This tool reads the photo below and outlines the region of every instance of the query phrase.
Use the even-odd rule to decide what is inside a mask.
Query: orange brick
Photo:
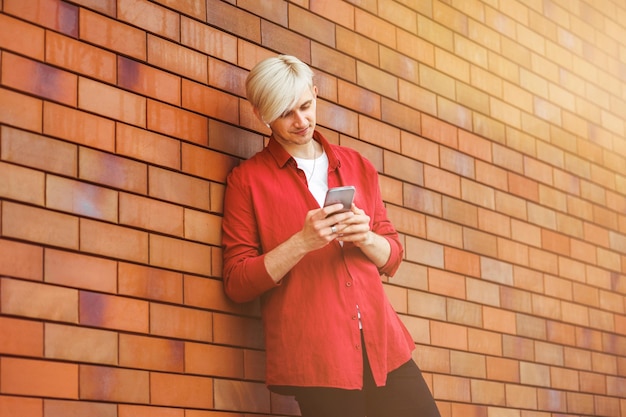
[[[118,215],[118,193],[113,190],[95,186],[86,183],[55,176],[48,176],[46,186],[46,204],[47,208],[99,219],[116,223]]]
[[[180,141],[128,125],[119,123],[115,127],[115,145],[116,153],[147,162],[175,169],[179,169],[181,165],[181,160]]]
[[[48,32],[46,40],[46,62],[57,67],[62,67],[69,71],[95,78],[107,83],[115,83],[117,74],[116,65],[116,56],[112,53],[66,36],[59,35],[52,32]]]
[[[44,37],[45,31],[44,29],[20,20],[11,17],[4,14],[0,15],[0,26],[4,28],[0,35],[0,47],[32,58],[41,61],[44,59]],[[20,33],[21,36],[15,36],[16,33]]]
[[[77,150],[76,146],[60,141],[8,127],[2,127],[2,136],[1,140],[2,146],[2,159],[11,162],[51,172],[72,176],[76,176],[77,170],[76,158],[77,154]]]
[[[479,183],[469,180],[465,178],[461,178],[461,193],[463,200],[492,210],[495,208],[495,194],[493,189]],[[480,220],[480,214],[484,213],[487,210],[482,210],[479,206],[479,222]],[[506,221],[505,219],[501,219],[501,223]],[[490,227],[496,227],[499,225],[497,224]],[[497,216],[493,214],[494,220]],[[471,176],[473,177],[473,172]],[[502,233],[507,233],[503,231]]]
[[[407,238],[405,246],[405,258],[408,260],[438,268],[444,268],[444,248],[442,245],[420,239],[412,238]]]
[[[44,345],[43,340],[44,332],[44,328],[42,323],[6,317],[0,317],[0,353],[4,355],[15,355],[37,357],[42,357],[44,352]]]
[[[150,186],[149,195],[158,198],[176,203],[194,207],[205,210],[209,210],[209,182],[189,176],[157,168],[149,168],[149,180]]]
[[[118,364],[118,336],[115,332],[71,326],[52,324],[45,324],[45,354],[46,358],[76,362],[85,362],[114,365]]]
[[[150,309],[150,334],[179,339],[202,341],[209,342],[213,340],[213,314],[203,310],[152,303]]]
[[[441,375],[435,374],[433,377],[433,396],[439,400],[444,400],[456,402],[463,402],[467,403],[470,402],[471,391],[470,386],[470,379],[449,375]]]
[[[112,152],[115,148],[115,124],[110,120],[103,118],[77,110],[51,103],[46,102],[43,108],[43,132],[48,135],[61,138],[68,141],[93,147]],[[66,159],[65,163],[72,163]]]
[[[520,385],[507,384],[505,390],[507,408],[524,408],[537,409],[537,388],[535,387]]]
[[[154,266],[209,276],[211,275],[211,248],[207,245],[155,235],[150,235],[150,264]]]
[[[11,125],[16,127],[38,132],[42,132],[42,102],[41,100],[2,88],[0,88],[0,123]]]
[[[237,97],[207,86],[186,80],[182,80],[182,106],[187,109],[228,123],[235,124],[239,123],[239,105]]]
[[[179,206],[161,201],[125,193],[119,194],[119,220],[120,224],[127,225],[147,230],[160,232],[181,237],[183,236],[183,208]]]
[[[230,378],[236,378],[240,379],[244,377],[244,355],[242,349],[207,344],[193,343],[187,342],[184,349],[185,371],[192,374],[207,375]]]
[[[460,178],[456,175],[428,165],[424,165],[424,184],[427,188],[440,193],[454,197],[460,198],[461,194],[461,185]]]
[[[214,383],[215,395],[215,407],[221,409],[230,409],[240,411],[250,411],[256,413],[269,413],[272,411],[270,405],[270,393],[263,383],[244,381],[236,381],[221,379],[216,379]]]
[[[208,58],[204,55],[175,43],[150,35],[148,35],[148,63],[159,68],[170,71],[175,74],[198,82],[204,84],[208,84]]]
[[[219,182],[224,183],[228,174],[240,161],[236,158],[208,149],[184,143],[182,145],[182,171],[186,173]],[[205,162],[211,160],[211,165]]]
[[[149,305],[147,302],[129,298],[108,295],[84,291],[80,291],[80,323],[84,325],[143,333],[147,333],[149,328]]]
[[[445,264],[446,269],[459,273],[475,277],[479,276],[480,272],[480,259],[477,255],[453,248],[446,247],[444,250]]]
[[[496,257],[498,250],[496,237],[490,234],[467,228],[463,232],[463,246],[466,250],[490,257]]]
[[[43,400],[39,398],[32,398],[3,395],[0,398],[0,415],[5,416],[36,417],[43,417]]]
[[[354,11],[355,7],[353,5],[346,3],[337,3],[331,0],[312,1],[310,7],[313,12],[326,17],[332,21],[350,29],[354,29]]]
[[[414,160],[392,152],[384,152],[383,154],[384,174],[404,181],[408,183],[421,184],[424,182],[424,165],[420,162]]]
[[[123,334],[119,336],[119,364],[127,368],[144,369],[179,373],[183,371],[184,363],[184,345],[182,341]]]
[[[152,406],[145,406],[126,404],[120,404],[116,406],[117,408],[117,414],[111,417],[184,417],[187,411],[183,409]]]
[[[78,294],[75,290],[36,283],[4,278],[0,280],[1,313],[5,314],[58,321],[62,321],[74,323],[78,321],[77,313],[78,301]]]
[[[263,332],[260,320],[215,313],[213,320],[214,342],[216,343],[247,347],[255,349],[260,349],[264,346],[263,337]]]
[[[110,260],[83,255],[70,252],[65,252],[51,249],[47,249],[45,258],[44,269],[45,281],[51,283],[76,288],[81,288],[114,293],[117,289],[117,263]]]
[[[78,92],[79,96],[78,105],[79,109],[94,113],[140,127],[146,127],[146,98],[139,95],[122,90],[118,88],[85,78],[80,78],[78,84]]]
[[[286,25],[288,20],[288,24],[296,31],[317,42],[333,47],[335,46],[335,25],[328,20],[313,13],[306,9],[289,5],[288,8],[288,15],[285,15],[285,22],[280,24]],[[265,14],[266,18],[276,21],[277,13],[270,12],[270,18]],[[257,4],[256,2],[248,1],[247,5]]]
[[[222,282],[218,280],[188,275],[184,275],[184,296],[185,304],[190,306],[208,309],[244,314],[253,316],[258,314],[259,310],[259,303],[236,304],[229,299],[225,295]]]
[[[180,77],[154,68],[124,57],[119,57],[117,61],[117,80],[118,86],[132,91],[141,95],[149,97],[175,105],[181,105]]]
[[[338,103],[346,107],[376,119],[380,119],[381,115],[381,100],[379,95],[353,84],[339,80],[337,85]],[[397,143],[399,132],[387,126],[379,125],[373,120],[362,116],[359,120],[361,131],[367,132],[366,140],[385,147],[385,144]],[[389,132],[383,132],[386,128]],[[390,135],[389,138],[384,136]]]
[[[187,375],[179,375],[160,373],[150,373],[150,382],[145,384],[150,387],[150,393],[151,403],[157,405],[191,408],[208,409],[213,408],[213,392],[214,386],[213,379],[209,378]]]
[[[70,73],[63,71],[51,66],[14,55],[5,52],[2,57],[2,84],[10,87],[54,101],[57,101],[70,106],[75,106],[77,102],[77,76]],[[54,82],[48,82],[48,80],[54,80]]]
[[[77,364],[4,357],[0,359],[0,378],[3,383],[3,393],[31,396],[78,399],[78,366]]]
[[[483,325],[485,329],[496,331],[506,334],[516,334],[517,330],[516,315],[513,313],[496,308],[487,306],[483,306]]]
[[[382,100],[382,120],[386,123],[398,127],[407,131],[416,133],[421,131],[421,125],[420,112],[406,105],[398,103],[396,100],[383,97]]]
[[[18,238],[34,242],[42,243],[73,249],[78,249],[78,219],[71,216],[28,206],[5,202],[2,207],[3,236]]]
[[[43,205],[45,196],[45,191],[42,182],[46,179],[42,172],[18,166],[0,162],[0,176],[4,179],[0,186],[0,197],[16,200],[39,205]]]
[[[144,29],[148,32],[152,32],[170,39],[179,40],[180,29],[179,24],[180,18],[179,14],[174,12],[159,5],[142,0],[131,0],[118,5],[117,12],[118,19],[134,26],[140,27]]]
[[[516,360],[498,357],[493,357],[489,356],[486,358],[487,370],[487,375],[488,379],[492,380],[519,383],[520,379],[519,366],[519,362]]]
[[[147,119],[147,128],[162,134],[175,137],[201,145],[207,146],[208,142],[208,121],[206,117],[188,111],[151,100],[148,100],[147,107],[148,114]]]
[[[80,38],[83,40],[140,60],[145,60],[147,55],[147,46],[146,34],[141,30],[119,21],[114,20],[109,17],[95,13],[83,8],[80,14]],[[98,6],[103,3],[97,3]],[[113,12],[110,16],[114,16]]]
[[[185,239],[218,246],[221,246],[221,230],[222,220],[221,216],[217,216],[212,214],[189,209],[185,209],[184,214],[184,225],[185,231],[184,235]]]
[[[149,403],[150,397],[150,379],[149,372],[143,371],[101,366],[80,365],[80,390],[81,400],[88,400],[129,403],[138,404],[145,404]]]
[[[218,58],[231,63],[237,64],[237,38],[230,34],[224,32],[195,20],[181,16],[181,43],[186,46],[204,53],[209,56]],[[210,66],[209,73],[210,80],[213,75]],[[201,20],[204,20],[206,16],[202,16]],[[205,4],[195,2],[192,4]],[[236,67],[231,69],[236,71]],[[212,59],[209,63],[211,66]]]
[[[148,233],[142,231],[111,224],[84,219],[81,219],[80,232],[80,249],[85,252],[120,259],[145,263],[149,260],[149,238]]]
[[[183,300],[183,278],[180,273],[129,263],[120,262],[118,269],[118,290],[120,294],[152,300],[158,300],[175,303],[181,303]]]
[[[55,400],[47,400],[44,401],[43,409],[45,417],[77,417],[83,415],[89,415],[101,417],[117,417],[117,404],[111,404],[81,401]]]
[[[448,348],[460,350],[467,350],[468,345],[467,334],[468,329],[463,326],[441,322],[431,321],[431,334],[432,344],[436,346],[448,347]]]
[[[15,15],[27,21],[33,22],[53,30],[58,31],[70,36],[76,37],[78,29],[78,15],[79,7],[65,3],[59,0],[39,0],[32,2],[25,3],[18,0],[4,0],[4,12]]]
[[[207,9],[207,23],[219,28],[228,28],[228,31],[248,40],[248,41],[261,44],[261,39],[260,18],[248,12],[227,3],[218,2],[212,4]]]
[[[80,179],[87,180],[93,182],[144,194],[147,192],[147,170],[145,164],[121,157],[85,148],[81,148],[79,152],[79,159]]]

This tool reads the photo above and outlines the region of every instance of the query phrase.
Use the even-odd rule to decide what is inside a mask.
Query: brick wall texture
[[[617,0],[0,0],[0,417],[238,417],[299,415],[293,399],[272,394],[264,387],[264,355],[258,303],[236,305],[224,297],[221,278],[221,215],[225,178],[233,166],[263,148],[269,131],[253,117],[243,93],[246,74],[260,59],[280,53],[294,54],[313,67],[320,92],[318,123],[329,140],[358,150],[372,161],[380,172],[384,201],[405,245],[405,259],[397,276],[384,283],[389,296],[416,341],[415,355],[444,417],[626,416],[626,2]]]

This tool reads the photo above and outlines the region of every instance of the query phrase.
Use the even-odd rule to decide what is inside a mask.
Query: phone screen
[[[339,203],[343,204],[343,209],[335,213],[343,212],[350,210],[354,198],[355,190],[355,186],[343,186],[329,189],[326,195],[324,205],[325,207],[331,205]]]

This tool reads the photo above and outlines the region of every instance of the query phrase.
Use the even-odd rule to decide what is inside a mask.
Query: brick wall
[[[233,166],[262,148],[267,130],[253,118],[242,91],[246,72],[260,59],[278,53],[295,54],[315,68],[320,92],[318,124],[330,140],[359,150],[377,166],[388,211],[404,240],[407,257],[397,276],[385,284],[391,300],[412,333],[418,347],[415,356],[445,417],[530,417],[603,416],[626,417],[626,6],[621,0],[350,0],[206,0],[0,0],[0,417],[225,417],[297,415],[297,405],[289,398],[271,395],[263,385],[264,361],[258,305],[234,305],[222,295],[220,225],[225,176]]]

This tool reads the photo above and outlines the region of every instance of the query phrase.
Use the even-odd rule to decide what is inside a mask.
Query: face
[[[316,123],[316,107],[317,87],[314,86],[312,90],[306,89],[294,107],[283,114],[270,124],[274,138],[289,152],[301,145],[306,145],[311,141]]]

